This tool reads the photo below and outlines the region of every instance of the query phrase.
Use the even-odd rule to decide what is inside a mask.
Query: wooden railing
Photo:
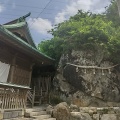
[[[34,106],[35,94],[35,86],[33,90],[28,90],[27,94],[27,98],[31,104],[32,108]]]
[[[7,88],[0,88],[0,109],[21,109],[19,108],[24,109],[26,106],[26,96],[27,90],[25,89],[11,88],[5,87]]]
[[[40,90],[36,90],[35,85],[33,90],[28,90],[27,95],[27,99],[28,101],[31,105],[32,108],[34,105],[35,104],[39,104],[40,106],[42,97],[43,92],[42,94],[43,90],[42,92],[42,86]]]

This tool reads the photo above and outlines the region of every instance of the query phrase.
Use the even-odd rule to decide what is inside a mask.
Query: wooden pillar
[[[12,61],[12,62],[10,70],[10,75],[9,82],[12,83],[13,83],[14,74],[15,70],[16,62],[16,55],[15,55]]]
[[[32,70],[34,63],[32,63],[30,67],[30,71],[29,76],[28,86],[30,86],[32,75]]]
[[[49,79],[48,82],[49,80],[48,85],[48,103],[50,103],[50,97],[51,85],[51,74],[48,79]]]
[[[27,95],[28,91],[29,90],[24,90],[24,98],[25,96],[24,101],[24,112],[26,110],[27,102],[27,97],[28,93]]]

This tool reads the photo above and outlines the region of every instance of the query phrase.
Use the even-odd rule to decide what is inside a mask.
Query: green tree
[[[72,17],[68,20],[64,22],[59,24],[53,29],[49,32],[54,36],[51,40],[44,41],[37,46],[41,49],[41,51],[54,58],[58,61],[60,57],[63,52],[69,52],[73,49],[86,49],[90,48],[91,49],[95,49],[97,45],[98,46],[102,46],[108,53],[108,54],[112,56],[113,54],[115,55],[120,49],[120,36],[119,27],[117,27],[117,30],[114,26],[113,22],[107,19],[106,16],[107,15],[99,14],[93,14],[89,12],[84,12],[80,10],[76,15]]]
[[[118,9],[117,2],[116,0],[111,0],[111,4],[107,7],[106,8],[105,14],[108,20],[110,20],[114,23],[115,27],[116,27],[120,26],[120,20],[119,13]]]

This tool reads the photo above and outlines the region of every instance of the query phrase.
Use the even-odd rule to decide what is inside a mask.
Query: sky
[[[0,24],[3,24],[18,18],[28,13],[29,12],[31,12],[31,15],[26,19],[28,23],[33,39],[36,45],[40,43],[41,41],[51,39],[52,37],[53,36],[46,31],[48,31],[55,27],[53,26],[68,19],[69,19],[69,17],[74,15],[76,14],[78,10],[89,11],[96,13],[101,13],[105,11],[105,7],[109,5],[110,4],[110,0],[0,0]]]

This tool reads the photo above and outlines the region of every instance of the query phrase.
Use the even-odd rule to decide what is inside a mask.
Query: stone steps
[[[32,119],[35,120],[56,120],[56,118],[49,118],[47,119]]]
[[[37,112],[34,111],[32,112],[26,112],[25,115],[26,117],[30,117],[42,115],[46,115],[47,114],[46,111],[39,111],[41,112],[35,111]]]
[[[40,115],[38,116],[33,116],[31,117],[39,120],[41,120],[51,118],[51,115]]]
[[[11,119],[3,119],[6,120],[56,120],[56,118],[13,118]]]
[[[20,118],[16,117],[18,118],[4,119],[5,120],[56,120],[56,118],[52,118],[51,115],[47,114],[46,109],[46,107],[45,106],[42,106],[38,107],[30,108],[26,109],[25,116],[23,117],[18,117]]]
[[[56,118],[52,118],[51,115],[47,114],[46,109],[46,107],[40,107],[38,108],[26,109],[25,117],[28,117],[30,120],[32,117],[32,120],[56,120]]]
[[[42,119],[45,120],[56,120],[56,118],[49,118],[47,119]]]
[[[17,118],[5,119],[3,120],[33,120],[33,118],[26,118],[20,117],[22,118]]]
[[[47,109],[44,107],[39,107],[41,108],[36,107],[34,108],[30,108],[26,109],[26,112],[36,112],[45,111]]]

